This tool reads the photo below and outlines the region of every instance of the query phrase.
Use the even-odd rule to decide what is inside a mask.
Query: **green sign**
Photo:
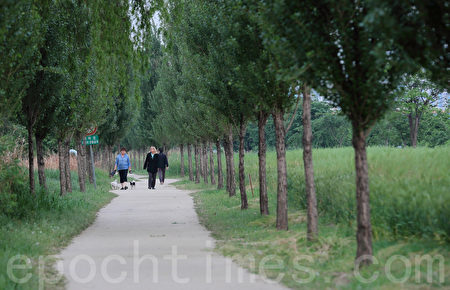
[[[98,135],[92,135],[90,136],[86,136],[84,141],[83,144],[88,145],[94,145],[99,143],[99,139]]]

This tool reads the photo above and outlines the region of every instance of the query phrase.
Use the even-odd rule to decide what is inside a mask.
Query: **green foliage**
[[[445,1],[428,1],[412,0],[408,1],[396,0],[371,0],[366,2],[368,9],[367,15],[364,21],[364,25],[370,25],[378,32],[379,36],[395,44],[399,55],[403,58],[403,69],[406,69],[413,73],[419,69],[424,68],[431,73],[431,79],[442,86],[448,88],[450,54],[448,53],[449,33],[448,35],[449,12],[449,4]]]
[[[2,57],[0,59],[0,111],[3,116],[11,116],[20,108],[21,100],[30,84],[33,81],[34,75],[39,68],[39,62],[41,55],[39,51],[39,47],[42,43],[42,35],[39,30],[41,26],[41,18],[38,12],[38,1],[24,0],[0,0],[0,49]]]

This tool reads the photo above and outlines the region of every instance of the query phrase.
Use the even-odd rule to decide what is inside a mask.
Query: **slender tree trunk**
[[[87,175],[89,179],[89,183],[92,184],[94,183],[93,174],[92,165],[91,165],[93,161],[90,154],[87,154],[87,144],[86,146],[85,144],[81,146],[81,151],[80,153],[83,157],[85,169]],[[104,165],[103,168],[105,168]],[[99,153],[98,155],[100,155]]]
[[[236,195],[236,187],[235,174],[234,157],[233,138],[233,133],[231,125],[229,128],[228,140],[229,152],[229,156],[230,162],[229,160],[230,166],[230,196],[232,196]]]
[[[86,190],[86,185],[85,180],[86,182],[85,174],[84,161],[86,160],[85,156],[82,156],[81,151],[82,151],[82,147],[86,145],[82,144],[81,143],[81,142],[83,135],[78,133],[75,138],[76,143],[77,155],[77,166],[78,178],[80,190],[81,192],[85,192]]]
[[[265,128],[268,117],[268,114],[263,112],[259,112],[258,119],[258,124],[259,144],[258,148],[259,168],[259,181],[260,203],[260,211],[261,215],[269,215],[268,200],[267,186],[266,175],[266,147]]]
[[[418,147],[417,146],[418,131],[420,119],[420,115],[419,112],[416,111],[414,115],[411,113],[408,115],[410,131],[411,146],[414,148]]]
[[[188,167],[189,179],[190,181],[194,181],[193,171],[192,160],[191,144],[188,143],[187,145],[188,157]]]
[[[202,159],[203,169],[204,174],[203,176],[205,185],[206,184],[208,184],[209,173],[208,172],[208,159],[207,148],[207,144],[205,140],[202,145],[202,154],[203,158]]]
[[[181,177],[184,177],[185,176],[184,165],[184,145],[182,144],[180,144],[180,173]]]
[[[223,175],[222,166],[221,153],[221,149],[220,140],[219,137],[216,141],[217,154],[217,158],[218,176],[218,185],[217,189],[219,189],[219,190],[223,188]]]
[[[239,186],[241,198],[241,209],[248,209],[248,202],[246,193],[245,176],[244,160],[245,156],[245,150],[244,146],[246,127],[245,120],[241,117],[240,123],[239,138]]]
[[[209,148],[210,157],[209,155],[210,161],[210,170],[211,184],[214,185],[216,184],[215,175],[214,161],[213,150],[212,143],[210,142],[208,142]]]
[[[230,155],[228,143],[227,138],[225,137],[223,142],[224,144],[224,150],[226,166],[226,190],[229,194],[230,190],[230,160],[229,155]]]
[[[38,170],[39,182],[41,188],[47,189],[46,183],[45,168],[45,164],[43,143],[43,139],[39,134],[35,134],[36,143],[37,159]]]
[[[198,142],[197,146],[199,162],[199,168],[200,178],[203,178],[204,176],[203,159],[202,149],[202,145],[201,142]]]
[[[109,147],[110,150],[108,151],[109,161],[110,159],[109,164],[109,168],[108,172],[112,172],[113,168],[114,170],[115,162],[115,157],[119,154],[115,154],[115,152],[113,150],[114,147],[112,146]]]
[[[34,155],[33,134],[33,123],[29,116],[28,118],[27,124],[28,136],[28,154],[29,174],[29,189],[31,194],[35,196],[35,189],[34,168]]]
[[[65,150],[64,141],[60,139],[58,139],[58,152],[60,179],[60,195],[63,196],[66,194],[67,190],[66,178],[65,174],[65,156],[64,152]]]
[[[368,257],[372,257],[372,233],[370,215],[369,181],[367,156],[366,149],[366,133],[362,130],[354,129],[352,141],[355,152],[356,182],[357,217],[357,232],[356,236],[357,242],[357,250],[356,259],[357,259],[365,255]],[[361,261],[361,265],[368,265],[372,263],[372,258],[367,258]]]
[[[64,144],[65,150],[64,155],[65,153],[65,174],[66,180],[67,192],[71,193],[72,191],[71,175],[70,164],[70,152],[69,154],[70,147],[70,137],[69,137],[65,140]]]
[[[283,112],[277,108],[273,114],[275,126],[276,138],[277,167],[277,180],[278,178],[277,187],[277,213],[276,226],[278,230],[288,230],[288,217],[287,194],[287,173],[285,141],[285,136],[284,119]]]
[[[93,159],[91,158],[91,154],[87,152],[87,146],[83,146],[82,149],[82,154],[84,154],[85,158],[85,165],[88,172],[89,179],[89,183],[92,184],[94,183],[94,174],[92,166],[92,162],[94,165],[94,170],[95,168],[96,158],[99,158],[100,155],[98,150],[95,150],[93,153]],[[96,148],[95,145],[94,148]],[[90,155],[89,156],[89,157],[86,156]]]
[[[227,190],[229,194],[230,197],[236,195],[235,171],[234,166],[234,160],[233,139],[233,135],[232,126],[229,126],[228,132],[225,138],[225,152],[226,156],[227,176]]]
[[[311,116],[311,104],[310,89],[305,85],[303,89],[303,156],[305,176],[305,184],[307,200],[307,238],[310,242],[316,240],[318,232],[318,222],[317,203],[314,179],[313,161],[312,154],[312,139]]]
[[[194,146],[195,156],[195,166],[196,170],[195,183],[200,183],[200,172],[199,155],[199,147],[197,142]]]

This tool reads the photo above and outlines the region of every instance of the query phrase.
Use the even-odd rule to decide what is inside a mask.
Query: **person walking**
[[[159,155],[158,160],[158,174],[161,186],[162,184],[163,186],[165,179],[165,175],[166,167],[168,170],[169,165],[167,156],[162,152],[164,152],[163,148],[160,148],[159,151],[161,153],[157,154]]]
[[[156,177],[157,172],[158,168],[158,155],[156,152],[156,148],[153,146],[151,146],[150,151],[147,155],[145,160],[144,163],[144,171],[146,168],[149,175],[148,184],[148,189],[155,189]]]
[[[121,188],[121,190],[125,190],[129,188],[126,186],[127,178],[127,173],[130,172],[131,174],[131,163],[129,158],[127,154],[126,153],[126,148],[122,147],[120,151],[120,154],[117,155],[115,163],[114,171],[118,170],[120,178]]]

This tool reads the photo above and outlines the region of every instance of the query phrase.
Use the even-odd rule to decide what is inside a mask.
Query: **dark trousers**
[[[164,182],[165,178],[165,172],[166,168],[165,167],[163,168],[158,168],[158,173],[160,182]]]
[[[149,176],[148,181],[148,188],[155,188],[156,178],[156,174],[157,174],[156,172],[152,173],[153,172],[148,172]]]

